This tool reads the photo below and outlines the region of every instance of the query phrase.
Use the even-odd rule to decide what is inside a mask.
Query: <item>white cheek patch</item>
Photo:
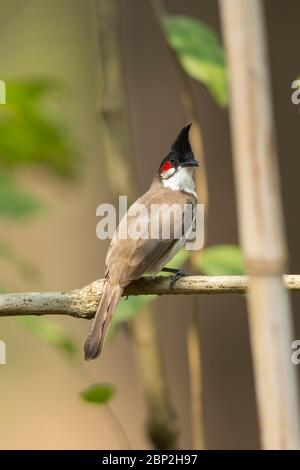
[[[174,174],[175,172],[175,168],[172,168],[168,169],[169,170],[162,172],[164,173],[161,173],[162,178],[164,179],[168,178]]]
[[[162,183],[166,187],[173,190],[177,191],[181,190],[192,194],[197,197],[194,180],[193,179],[193,168],[185,167],[178,167],[177,172],[172,174],[168,179],[163,179]]]

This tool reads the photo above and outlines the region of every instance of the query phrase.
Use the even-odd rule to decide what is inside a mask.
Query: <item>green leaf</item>
[[[6,81],[7,95],[6,105],[0,106],[0,163],[4,166],[10,168],[32,164],[38,164],[49,168],[61,176],[74,176],[75,153],[71,139],[67,130],[63,125],[59,116],[59,110],[55,110],[55,94],[58,90],[57,84],[48,80],[33,80],[16,82]]]
[[[196,268],[204,275],[241,275],[245,274],[245,269],[244,260],[240,248],[234,245],[217,245],[205,249],[201,251],[194,262]]]
[[[191,17],[184,16],[166,15],[163,20],[166,36],[170,46],[174,49],[183,68],[190,76],[207,86],[212,95],[218,104],[224,107],[228,101],[228,80],[223,51],[220,40],[216,32],[202,22]]]
[[[36,199],[27,192],[19,187],[11,178],[4,174],[0,174],[0,216],[8,218],[18,218],[27,216],[31,215],[35,213],[40,209],[41,205]]]
[[[185,249],[181,249],[172,259],[166,266],[170,268],[175,268],[173,269],[181,268],[186,262],[189,258],[190,256],[190,252]]]
[[[140,312],[140,310],[157,298],[157,296],[151,295],[145,296],[130,296],[127,300],[123,297],[120,301],[111,322],[108,334],[108,340],[112,340],[114,337],[119,326],[129,321]]]
[[[20,323],[26,327],[40,339],[53,346],[66,354],[70,357],[74,357],[77,351],[76,346],[74,342],[70,337],[67,331],[59,324],[44,318],[40,318],[36,316],[25,316],[20,318]]]
[[[110,401],[113,397],[115,393],[115,389],[113,385],[109,384],[94,384],[82,392],[81,393],[81,397],[86,401],[90,403],[99,404],[105,404]]]

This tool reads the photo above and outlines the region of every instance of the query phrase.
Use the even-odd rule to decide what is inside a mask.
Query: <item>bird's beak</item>
[[[192,159],[187,161],[182,164],[183,167],[199,167],[199,162],[196,160]]]

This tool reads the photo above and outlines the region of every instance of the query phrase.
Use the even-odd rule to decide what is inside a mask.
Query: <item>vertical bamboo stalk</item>
[[[270,89],[271,85],[268,70],[267,49],[261,0],[220,0],[222,24],[227,52],[231,89],[231,119],[234,150],[234,163],[238,210],[240,239],[246,259],[250,280],[248,298],[249,319],[262,442],[264,449],[292,449],[299,448],[300,440],[298,403],[295,371],[290,359],[292,336],[291,310],[288,295],[282,281],[282,275],[285,269],[287,257],[280,193],[279,176]]]
[[[107,129],[109,150],[107,154],[108,177],[116,200],[120,194],[128,194],[131,203],[138,194],[134,168],[130,121],[129,104],[127,100],[120,37],[120,0],[95,0],[96,4],[97,24],[103,79],[103,87],[101,99],[101,113]],[[147,410],[147,426],[148,436],[155,448],[166,449],[173,449],[177,447],[178,433],[175,413],[172,408],[167,385],[167,380],[163,364],[154,317],[149,307],[132,319],[129,329],[135,347],[135,351],[140,372],[139,376],[143,385]]]

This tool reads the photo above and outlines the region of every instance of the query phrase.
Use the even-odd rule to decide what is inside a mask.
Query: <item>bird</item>
[[[166,265],[185,244],[187,236],[187,232],[191,230],[194,221],[197,196],[194,178],[194,169],[199,166],[199,162],[195,159],[189,139],[190,124],[182,129],[177,136],[168,153],[163,159],[149,189],[130,207],[124,216],[114,234],[107,252],[105,278],[101,300],[95,316],[92,322],[88,336],[84,345],[84,356],[86,360],[95,359],[101,353],[111,320],[120,299],[126,287],[133,281],[138,279],[145,274],[154,275],[162,271],[171,273],[171,286],[185,273],[179,269],[167,268]],[[167,217],[167,211],[171,206],[179,209],[179,217],[169,218],[169,233],[163,237],[161,229],[157,237],[148,236],[151,227],[158,221],[163,222]],[[140,227],[140,232],[135,237],[129,236],[134,228]],[[140,206],[145,208],[149,214],[147,218],[144,211],[139,211]],[[161,211],[150,211],[154,207],[162,207]]]

